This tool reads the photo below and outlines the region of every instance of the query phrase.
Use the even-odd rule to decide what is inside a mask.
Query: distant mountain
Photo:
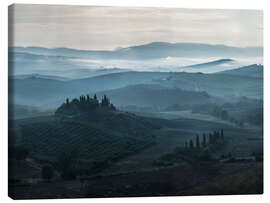
[[[204,63],[196,64],[188,66],[184,66],[184,68],[205,68],[222,65],[231,64],[235,62],[233,59],[221,59],[217,60]]]
[[[12,79],[25,79],[29,78],[38,79],[38,78],[43,79],[49,79],[63,81],[72,80],[69,78],[64,77],[49,75],[33,74],[27,74],[23,75],[10,75],[9,78]]]
[[[263,78],[263,67],[265,66],[258,64],[254,64],[252,65],[246,66],[235,69],[223,71],[218,73],[219,74],[227,74],[232,75],[245,76],[252,77]]]
[[[20,52],[46,55],[61,56],[76,57],[92,59],[126,59],[133,60],[152,59],[172,57],[246,57],[263,56],[263,47],[249,47],[243,48],[221,45],[215,45],[195,43],[178,43],[156,42],[151,43],[137,46],[133,46],[125,48],[120,48],[112,51],[96,50],[81,50],[65,48],[52,48],[52,49],[40,47],[9,47],[9,52]]]

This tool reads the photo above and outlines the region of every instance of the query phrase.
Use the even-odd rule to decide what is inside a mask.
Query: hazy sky
[[[221,44],[244,47],[249,46],[263,46],[263,15],[262,11],[254,10],[225,10],[191,9],[151,8],[127,7],[65,6],[45,5],[17,4],[9,8],[10,31],[13,31],[13,37],[11,34],[9,45],[22,46],[66,47],[80,49],[112,49],[148,43],[155,41],[172,42],[193,42],[215,44]]]

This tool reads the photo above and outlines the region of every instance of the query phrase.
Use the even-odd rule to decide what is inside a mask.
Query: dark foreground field
[[[51,182],[44,182],[13,186],[9,186],[9,193],[10,197],[18,199],[63,198],[105,197],[149,196],[200,195],[253,194],[263,194],[263,168],[262,163],[246,162],[248,163],[240,163],[209,165],[195,167],[187,166],[182,166],[157,170],[148,172],[143,172],[111,175],[105,176],[99,176],[88,179],[80,180],[65,181],[59,180]]]
[[[93,170],[87,174],[80,171],[75,178],[68,180],[62,179],[59,170],[55,167],[54,178],[47,181],[42,178],[42,166],[46,160],[54,160],[49,156],[63,149],[59,146],[41,146],[25,160],[15,161],[9,160],[9,196],[14,199],[72,198],[99,197],[110,197],[192,195],[247,194],[263,194],[263,164],[262,160],[263,140],[262,129],[253,127],[243,128],[218,122],[181,118],[171,120],[145,117],[140,119],[134,115],[116,113],[112,115],[120,118],[128,127],[120,128],[116,122],[114,127],[109,126],[119,132],[126,133],[126,130],[133,131],[132,135],[136,137],[135,127],[144,131],[144,128],[151,129],[147,135],[142,134],[135,140],[120,134],[112,134],[118,138],[109,145],[106,138],[111,139],[112,132],[102,131],[107,126],[91,126],[82,118],[72,119],[72,126],[80,124],[79,132],[72,128],[72,133],[82,133],[80,140],[75,142],[73,137],[69,134],[67,125],[71,121],[61,121],[62,125],[57,125],[58,132],[64,126],[64,141],[73,145],[78,142],[79,146],[87,146],[80,143],[85,142],[93,147],[99,145],[95,140],[100,140],[106,145],[107,149],[96,151],[94,149],[89,151],[96,159],[84,155],[84,149],[77,160],[79,164],[89,161],[90,165],[80,165],[84,170],[88,167],[93,167],[89,160],[95,161],[99,158],[104,158],[106,164],[102,166],[102,170]],[[208,133],[218,129],[224,129],[225,144],[211,152],[212,160],[204,160],[195,158],[186,154],[181,154],[186,141],[190,139],[196,140],[196,134]],[[36,124],[40,129],[37,141],[32,137],[36,134],[31,134],[32,146],[41,140],[47,144],[51,143],[44,124],[51,126],[56,121],[51,117],[41,117],[37,119],[25,119],[15,121],[13,127],[15,131],[25,126]],[[111,144],[112,146],[127,142],[131,145],[135,143],[133,148],[108,148]],[[90,131],[94,138],[83,138],[84,133]],[[28,137],[23,130],[18,140],[25,141],[23,137]],[[120,157],[116,159],[111,156],[112,152],[118,153]],[[173,158],[164,161],[161,157],[165,155]],[[54,143],[58,139],[51,131],[50,135],[54,137]],[[163,160],[162,164],[154,164],[159,160]],[[130,119],[133,125],[128,125]],[[46,151],[48,156],[43,157]],[[180,147],[179,152],[175,152]],[[28,133],[33,131],[25,131]]]

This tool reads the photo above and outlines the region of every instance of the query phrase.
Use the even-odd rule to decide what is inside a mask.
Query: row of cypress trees
[[[74,98],[70,103],[69,98],[66,99],[66,103],[64,104],[69,105],[73,103],[77,103],[82,105],[85,104],[95,104],[97,108],[99,106],[106,107],[110,107],[112,105],[109,98],[108,98],[105,94],[102,98],[100,103],[98,99],[96,95],[96,93],[92,99],[87,93],[86,97],[85,95],[82,95],[78,98],[80,99]]]
[[[210,145],[214,145],[220,142],[223,142],[224,140],[224,133],[222,128],[220,131],[214,131],[213,133],[209,133],[208,137],[204,132],[201,137],[202,137],[202,141],[200,141],[200,137],[197,133],[197,136],[196,134],[195,145],[192,139],[188,140],[190,141],[185,141],[185,147],[186,149],[190,148],[191,149],[195,148],[199,149],[201,148],[205,148]]]

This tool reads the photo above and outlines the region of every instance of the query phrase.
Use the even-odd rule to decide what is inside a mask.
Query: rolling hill
[[[133,85],[122,88],[111,90],[96,93],[100,97],[105,94],[110,97],[113,101],[115,105],[119,106],[134,105],[138,107],[145,107],[152,108],[157,110],[163,109],[171,105],[176,104],[185,105],[189,105],[201,103],[210,103],[215,101],[215,97],[211,97],[205,92],[199,92],[189,91],[183,90],[179,88],[165,88],[159,85],[149,85],[141,84],[137,85]]]
[[[246,66],[235,69],[219,72],[219,74],[227,74],[232,75],[243,76],[259,78],[263,78],[263,67],[265,66],[258,64],[254,64],[252,65]]]
[[[22,146],[28,150],[31,158],[44,162],[48,162],[57,166],[60,157],[67,156],[71,156],[76,159],[76,164],[80,164],[80,169],[74,170],[94,171],[98,170],[98,165],[102,168],[119,159],[132,154],[152,145],[155,143],[155,135],[151,132],[159,127],[143,118],[130,113],[127,113],[116,110],[112,111],[105,107],[100,106],[95,109],[90,109],[87,115],[74,115],[73,118],[58,114],[54,116],[40,117],[16,120],[12,122],[14,123],[9,127],[13,127],[16,132],[20,132],[20,137],[16,134],[19,138],[15,144]]]
[[[51,110],[42,111],[38,108],[30,106],[25,105],[15,104],[9,103],[8,114],[10,120],[15,119],[20,119],[34,117],[38,116],[53,115],[53,111]]]
[[[143,84],[148,85],[158,85],[168,89],[173,89],[178,88],[184,90],[198,92],[206,92],[210,95],[230,100],[230,97],[240,97],[245,96],[247,97],[261,99],[263,94],[263,82],[260,78],[226,74],[212,74],[192,73],[178,72],[180,73],[166,72],[142,72],[128,71],[130,72],[114,73],[105,75],[82,79],[63,81],[39,78],[13,79],[9,79],[9,98],[17,104],[29,105],[49,108],[58,106],[67,97],[76,97],[82,94],[94,94],[94,93],[106,91],[107,95],[113,89],[123,88],[127,86]]]

